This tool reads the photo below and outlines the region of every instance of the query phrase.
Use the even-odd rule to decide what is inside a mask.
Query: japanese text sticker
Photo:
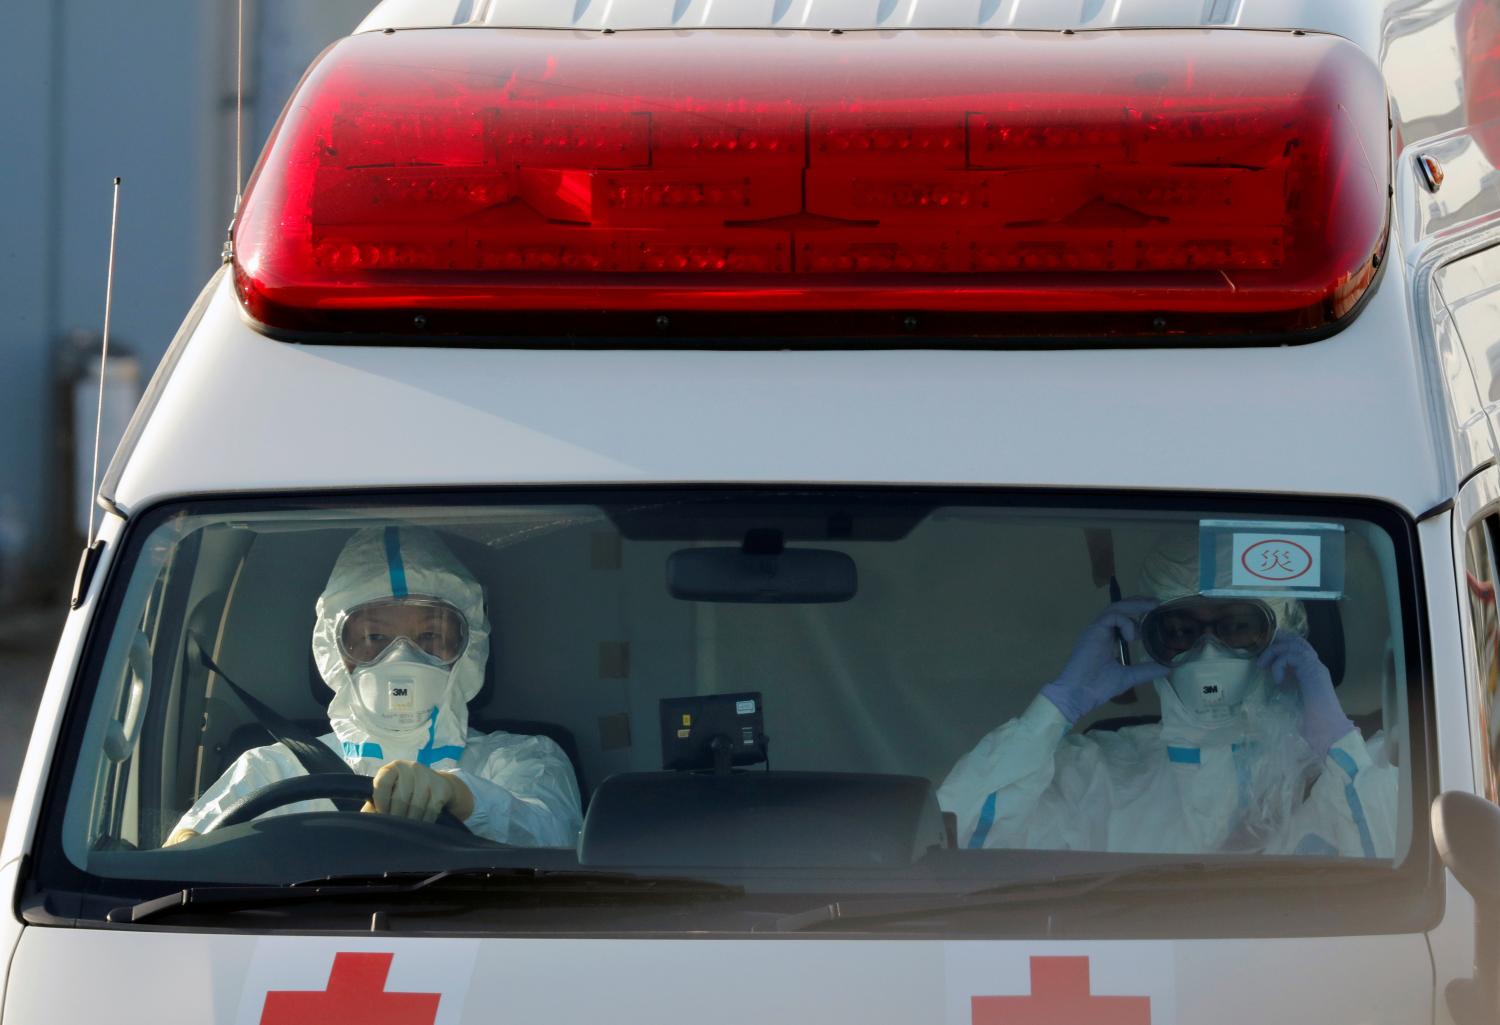
[[[1258,520],[1204,520],[1200,522],[1200,590],[1204,595],[1338,599],[1343,592],[1345,534],[1341,524]]]

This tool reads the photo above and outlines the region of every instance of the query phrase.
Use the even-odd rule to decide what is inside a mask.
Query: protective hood
[[[460,757],[468,734],[467,704],[481,688],[489,652],[489,627],[482,588],[435,533],[423,528],[389,526],[360,529],[346,542],[317,605],[311,648],[321,676],[335,694],[327,713],[348,758],[409,759],[429,764]],[[339,651],[336,634],[340,616],[356,606],[379,599],[421,596],[452,603],[467,619],[469,635],[466,649],[453,666],[447,683],[429,720],[408,729],[393,728],[368,712],[357,698],[355,685]]]

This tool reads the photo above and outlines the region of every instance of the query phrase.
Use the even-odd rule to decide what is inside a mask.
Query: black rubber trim
[[[1496,466],[1497,462],[1495,457],[1491,457],[1481,462],[1467,473],[1460,481],[1455,491],[1460,492],[1472,481],[1486,471]]]
[[[69,604],[69,609],[76,610],[82,606],[86,597],[101,555],[106,547],[102,540],[97,540],[83,550],[76,572]]]
[[[1416,517],[1415,522],[1419,524],[1440,515],[1450,511],[1455,507],[1455,499],[1449,498],[1421,513]]]

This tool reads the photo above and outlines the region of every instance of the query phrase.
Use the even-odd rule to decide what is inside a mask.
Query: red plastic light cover
[[[1461,65],[1463,71],[1464,119],[1491,165],[1500,165],[1500,4],[1495,0],[1462,0],[1455,16]]]
[[[517,323],[569,332],[572,316],[693,314],[712,331],[752,316],[885,311],[906,318],[961,315],[965,331],[980,334],[1278,334],[1326,330],[1351,312],[1371,283],[1385,244],[1390,200],[1385,88],[1376,67],[1352,44],[1332,36],[1223,30],[1036,33],[910,31],[829,33],[734,31],[584,33],[552,30],[444,29],[350,36],[316,62],[288,106],[252,180],[233,233],[236,289],[250,317],[275,330],[506,335]]]

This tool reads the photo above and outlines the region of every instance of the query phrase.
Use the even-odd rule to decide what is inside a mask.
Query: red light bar
[[[1277,334],[1325,330],[1350,313],[1370,284],[1386,241],[1389,173],[1385,91],[1375,66],[1351,43],[1329,36],[1223,30],[1060,34],[971,32],[587,32],[452,29],[352,36],[332,47],[306,77],[267,147],[234,229],[236,285],[249,316],[272,328],[299,331],[508,335],[517,325],[575,333],[581,316],[617,332],[664,314],[688,314],[707,332],[789,313],[788,331],[812,314],[885,313],[982,334]]]

